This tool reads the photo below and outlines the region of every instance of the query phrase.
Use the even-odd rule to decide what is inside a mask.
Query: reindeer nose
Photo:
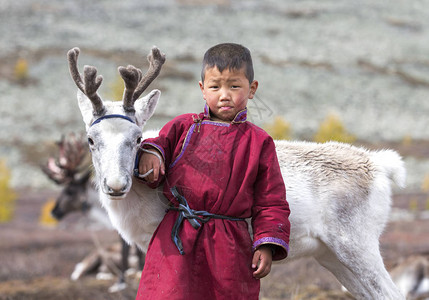
[[[104,191],[111,196],[118,197],[122,196],[127,192],[128,186],[128,180],[126,179],[119,178],[109,179],[109,180],[105,178],[104,181]]]
[[[52,208],[51,215],[57,220],[61,220],[65,214],[61,209],[57,203],[53,209]]]

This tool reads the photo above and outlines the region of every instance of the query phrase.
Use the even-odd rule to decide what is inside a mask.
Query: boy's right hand
[[[143,178],[146,181],[150,183],[157,181],[159,179],[159,175],[165,175],[165,169],[164,162],[154,154],[143,152],[140,158],[139,165],[138,169],[140,174],[144,174],[148,172],[149,170],[153,169],[153,172],[148,175],[147,177]],[[162,157],[158,150],[154,149],[150,149],[150,151],[153,151],[158,153],[160,158],[161,157]]]

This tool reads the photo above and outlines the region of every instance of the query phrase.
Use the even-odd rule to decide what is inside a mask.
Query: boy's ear
[[[253,99],[254,96],[258,87],[258,81],[256,80],[254,80],[250,85],[249,99]]]
[[[206,99],[204,89],[204,85],[202,81],[199,81],[199,85],[202,93],[203,94],[203,98]]]

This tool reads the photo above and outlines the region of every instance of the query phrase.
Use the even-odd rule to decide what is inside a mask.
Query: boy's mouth
[[[219,110],[222,111],[230,110],[233,108],[228,106],[222,106],[224,107],[219,107]]]

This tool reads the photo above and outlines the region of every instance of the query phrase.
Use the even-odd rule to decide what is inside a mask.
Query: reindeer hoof
[[[127,288],[127,284],[125,283],[118,283],[120,282],[116,283],[110,287],[109,286],[108,292],[111,293],[115,293],[123,290]]]

